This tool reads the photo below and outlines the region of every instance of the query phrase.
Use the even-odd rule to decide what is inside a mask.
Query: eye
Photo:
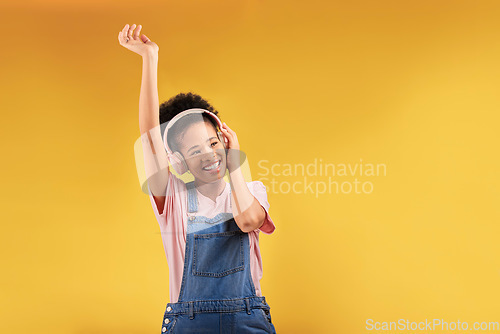
[[[219,142],[214,142],[210,145],[213,147],[217,145],[218,143]]]
[[[194,150],[191,154],[191,156],[192,156],[199,153],[201,151],[197,150],[195,152]]]

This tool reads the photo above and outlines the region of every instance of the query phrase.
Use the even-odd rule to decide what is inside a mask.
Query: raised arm
[[[227,141],[227,166],[229,171],[229,175],[231,190],[231,205],[234,218],[237,224],[243,232],[250,232],[262,226],[265,221],[266,215],[266,211],[255,197],[251,193],[245,180],[242,173],[240,158],[240,148],[238,139],[236,133],[228,127],[226,123],[222,123],[222,132]]]
[[[163,146],[163,142],[161,136],[159,120],[159,101],[157,83],[158,54],[159,48],[156,43],[152,42],[146,35],[140,33],[142,26],[133,24],[131,27],[127,23],[118,35],[118,40],[122,46],[138,54],[142,57],[142,77],[139,104],[139,125],[144,155],[145,169],[148,176],[148,185],[153,195],[160,214],[163,209],[165,201],[165,193],[168,180],[168,165],[167,154]]]

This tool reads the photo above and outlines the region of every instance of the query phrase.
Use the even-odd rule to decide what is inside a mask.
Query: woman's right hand
[[[140,35],[140,33],[142,26],[138,24],[136,31],[134,32],[135,27],[136,29],[136,24],[131,25],[130,27],[127,23],[119,33],[118,36],[119,43],[124,47],[142,56],[144,56],[150,53],[158,53],[159,49],[158,45],[152,41],[144,34]]]

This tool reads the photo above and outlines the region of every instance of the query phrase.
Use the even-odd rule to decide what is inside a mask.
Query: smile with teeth
[[[212,170],[218,167],[219,167],[221,161],[220,160],[208,166],[201,168],[203,169],[209,171],[207,170]]]

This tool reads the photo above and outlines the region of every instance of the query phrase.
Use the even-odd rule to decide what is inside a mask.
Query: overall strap
[[[190,213],[194,213],[198,211],[198,200],[197,198],[196,189],[194,185],[194,181],[192,181],[185,184],[188,192],[188,212]]]

